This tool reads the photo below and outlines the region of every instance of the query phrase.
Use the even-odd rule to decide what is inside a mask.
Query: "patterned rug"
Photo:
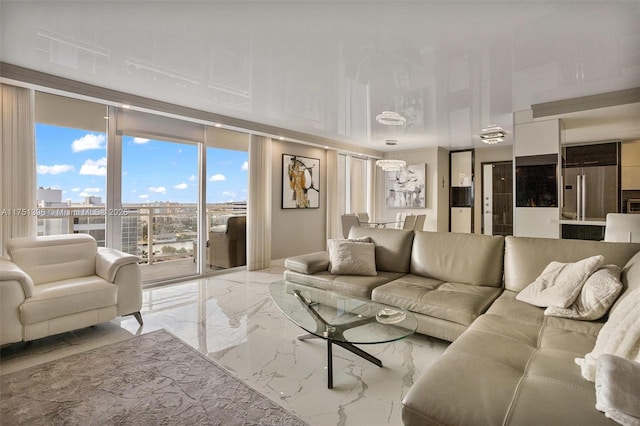
[[[108,424],[131,425],[306,425],[302,420],[243,383],[196,350],[164,330],[161,330],[2,376],[0,380],[0,423],[8,425],[48,425],[57,424],[102,425]]]

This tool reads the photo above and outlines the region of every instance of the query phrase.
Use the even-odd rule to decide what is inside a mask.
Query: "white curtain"
[[[327,170],[326,168],[327,179],[326,186],[327,224],[326,223],[327,235],[327,239],[335,239],[342,238],[340,213],[340,202],[339,198],[340,194],[338,176],[338,152],[335,150],[326,150]]]
[[[247,269],[251,271],[270,267],[271,261],[271,222],[272,200],[272,139],[263,136],[251,135],[249,143],[249,193],[247,211]]]
[[[376,159],[368,158],[367,177],[367,210],[372,218],[377,219],[376,201],[377,185],[376,178],[377,180],[376,167]]]
[[[34,116],[34,94],[33,90],[0,84],[1,94],[0,110],[1,119],[0,144],[1,148],[0,169],[0,209],[1,213],[0,242],[2,256],[6,255],[5,244],[8,239],[16,237],[29,236],[35,236],[37,227],[35,159]]]

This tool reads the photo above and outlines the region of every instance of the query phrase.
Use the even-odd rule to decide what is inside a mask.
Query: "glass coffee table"
[[[269,288],[272,299],[285,316],[308,333],[297,337],[301,340],[316,338],[326,339],[327,346],[328,388],[333,388],[332,344],[335,344],[381,367],[382,363],[379,359],[359,348],[354,344],[375,344],[395,341],[409,336],[416,331],[417,321],[414,315],[406,310],[375,302],[343,295],[333,292],[282,281],[271,283]]]

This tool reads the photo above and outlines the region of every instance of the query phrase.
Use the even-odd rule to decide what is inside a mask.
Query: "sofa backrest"
[[[97,245],[94,238],[86,234],[69,234],[38,237],[13,238],[7,241],[6,246],[7,251],[12,260],[31,277],[35,285],[79,277],[94,275],[97,250]]]
[[[366,236],[370,237],[375,246],[375,252],[376,270],[388,272],[409,273],[411,255],[412,243],[414,235],[414,231],[389,228],[357,227],[355,226],[350,228],[349,238],[357,238]]]
[[[411,259],[411,273],[443,281],[474,285],[502,287],[503,271],[504,237],[475,234],[440,232],[417,231],[414,238]]]
[[[562,239],[536,238],[507,236],[505,243],[505,289],[519,292],[535,280],[550,262],[555,261],[566,263],[573,262],[592,256],[600,254],[605,257],[605,264],[614,264],[623,267],[640,249],[640,243],[624,243]]]

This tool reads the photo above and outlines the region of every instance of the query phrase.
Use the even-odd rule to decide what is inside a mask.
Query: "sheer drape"
[[[5,243],[9,238],[35,235],[37,222],[36,209],[36,197],[34,119],[34,94],[33,90],[7,85],[0,85],[1,93],[0,111],[1,121],[0,144],[1,148],[0,169],[0,209],[1,213],[0,240],[2,255],[5,255]]]
[[[326,200],[327,206],[327,239],[333,239],[342,238],[340,218],[340,196],[338,176],[338,153],[334,150],[326,150],[327,168],[327,177],[326,192],[327,196]]]
[[[367,176],[367,210],[372,218],[379,219],[377,216],[376,205],[376,186],[377,188],[376,179],[377,178],[376,171],[376,160],[372,158],[368,159]]]
[[[247,211],[247,270],[256,270],[269,267],[271,262],[271,222],[272,200],[272,157],[272,139],[263,136],[251,135],[249,145],[249,193]]]

